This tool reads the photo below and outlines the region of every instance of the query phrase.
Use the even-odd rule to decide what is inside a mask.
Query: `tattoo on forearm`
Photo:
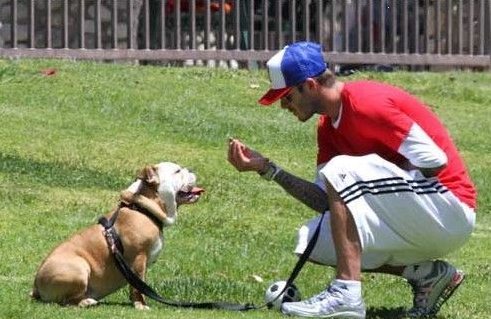
[[[328,201],[327,194],[315,184],[295,176],[283,170],[275,176],[274,180],[291,195],[298,200],[314,210],[321,213],[328,209]]]

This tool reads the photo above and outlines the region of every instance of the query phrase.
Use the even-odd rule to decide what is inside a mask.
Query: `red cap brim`
[[[269,105],[275,102],[279,99],[286,95],[291,91],[292,87],[285,87],[287,88],[275,89],[271,89],[265,94],[260,98],[258,102],[263,105]]]

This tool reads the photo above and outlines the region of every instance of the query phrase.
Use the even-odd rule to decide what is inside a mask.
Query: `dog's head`
[[[204,189],[200,188],[196,186],[196,175],[185,168],[171,162],[163,162],[152,166],[146,166],[140,173],[137,180],[124,192],[130,192],[133,202],[137,201],[156,215],[163,221],[165,225],[170,225],[174,223],[177,217],[177,210],[179,205],[195,203],[200,197]],[[160,217],[159,207],[155,206],[148,199],[163,207],[163,216]]]

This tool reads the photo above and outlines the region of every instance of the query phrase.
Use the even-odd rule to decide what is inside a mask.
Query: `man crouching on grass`
[[[306,121],[315,114],[319,114],[317,136],[318,146],[316,182],[312,183],[291,174],[237,139],[231,139],[228,148],[228,161],[239,171],[254,171],[267,180],[274,180],[291,195],[319,213],[325,213],[328,221],[323,224],[318,241],[309,259],[313,262],[336,267],[336,276],[320,294],[299,302],[283,303],[281,310],[284,314],[308,317],[341,318],[365,318],[366,309],[361,290],[361,271],[368,271],[403,276],[413,288],[413,306],[407,313],[413,318],[434,316],[464,278],[464,272],[445,261],[438,259],[459,248],[469,239],[475,223],[476,191],[460,155],[444,126],[434,113],[415,97],[400,89],[386,84],[363,80],[347,82],[338,81],[325,63],[320,45],[309,42],[300,42],[287,46],[272,57],[267,64],[272,88],[258,101],[265,106],[279,100],[282,108],[289,110],[301,121]],[[318,223],[319,216],[300,229],[296,253],[302,254]]]

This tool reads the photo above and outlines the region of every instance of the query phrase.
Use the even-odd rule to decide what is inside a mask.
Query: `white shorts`
[[[346,156],[336,156],[320,172],[320,176],[330,182],[343,199],[355,220],[362,248],[362,269],[375,269],[383,265],[402,266],[439,258],[461,247],[469,238],[475,223],[475,212],[463,203],[435,178],[426,178],[417,170],[408,172],[374,154],[360,157]],[[329,212],[326,213],[319,237],[315,247],[309,259],[321,264],[336,266],[336,256],[331,234]],[[300,228],[298,235],[298,241],[295,253],[300,254],[304,251],[319,221],[319,216]]]

